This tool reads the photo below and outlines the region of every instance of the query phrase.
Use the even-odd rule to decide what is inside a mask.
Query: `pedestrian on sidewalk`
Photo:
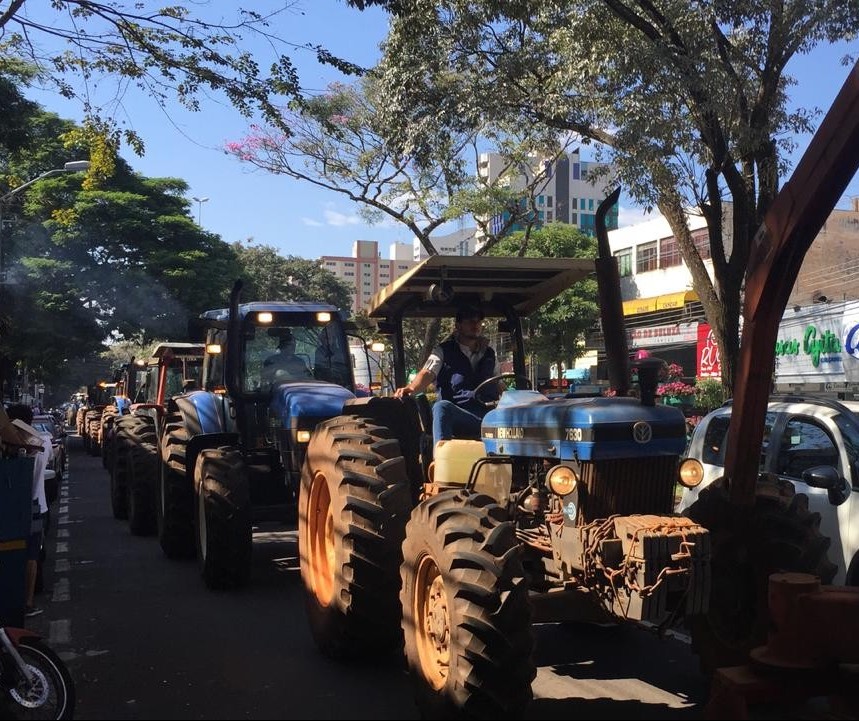
[[[23,404],[14,404],[7,408],[7,416],[19,430],[30,436],[29,441],[31,449],[29,453],[35,458],[32,486],[32,519],[27,546],[25,584],[25,616],[29,618],[41,614],[43,610],[35,606],[34,599],[38,568],[43,539],[44,519],[48,509],[45,490],[45,473],[51,452],[51,442],[32,427],[33,412],[30,406]]]

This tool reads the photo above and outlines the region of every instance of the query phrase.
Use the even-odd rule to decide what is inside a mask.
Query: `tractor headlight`
[[[546,482],[551,491],[560,496],[565,496],[575,491],[579,480],[579,475],[575,469],[566,465],[557,465],[550,469],[546,475]]]
[[[300,430],[296,432],[296,439],[298,443],[309,443],[311,436],[311,431],[307,430]]]
[[[682,486],[689,488],[693,488],[699,485],[704,478],[704,470],[701,462],[696,459],[688,458],[680,463],[679,472],[679,481]]]

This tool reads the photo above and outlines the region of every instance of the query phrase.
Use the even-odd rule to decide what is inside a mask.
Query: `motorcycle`
[[[25,629],[10,627],[0,627],[0,718],[21,720],[52,719],[73,719],[75,703],[75,693],[73,680],[66,666],[59,656],[44,643],[39,635]]]

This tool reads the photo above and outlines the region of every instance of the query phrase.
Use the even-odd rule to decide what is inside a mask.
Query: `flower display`
[[[680,380],[676,380],[658,385],[657,394],[659,396],[673,396],[678,397],[695,395],[695,388],[687,384]]]
[[[664,397],[682,398],[695,395],[695,387],[687,384],[682,380],[684,372],[683,367],[675,363],[669,363],[663,370],[663,374],[664,382],[659,385],[656,392],[657,396]]]

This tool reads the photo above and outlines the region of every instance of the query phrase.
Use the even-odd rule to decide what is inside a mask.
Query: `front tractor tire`
[[[716,668],[747,664],[751,650],[766,643],[768,630],[771,623],[767,600],[770,574],[781,572],[809,573],[818,576],[823,584],[830,583],[837,569],[826,556],[831,540],[819,533],[820,515],[808,511],[808,496],[796,493],[793,484],[767,472],[758,478],[754,506],[746,509],[731,504],[729,494],[720,479],[702,491],[697,501],[687,509],[686,515],[710,531],[712,587],[708,613],[690,618],[689,624],[693,651],[698,655],[702,671],[712,673]]]
[[[197,497],[195,522],[198,560],[202,576],[207,586],[216,590],[238,588],[247,584],[250,576],[252,552],[252,529],[248,475],[240,452],[230,447],[203,450],[197,458],[194,478]]]
[[[399,442],[388,428],[376,424],[370,419],[338,417],[319,424],[310,441],[302,474],[299,504],[299,546],[301,550],[301,573],[310,628],[320,650],[331,658],[342,659],[384,655],[401,648],[399,589],[399,571],[402,541],[412,502],[405,464]]]
[[[416,690],[416,702],[423,718],[520,719],[532,697],[531,683],[537,672],[531,656],[533,645],[528,587],[513,524],[505,511],[489,496],[458,490],[441,493],[421,503],[413,512],[407,527],[403,551],[401,598],[406,659]]]

